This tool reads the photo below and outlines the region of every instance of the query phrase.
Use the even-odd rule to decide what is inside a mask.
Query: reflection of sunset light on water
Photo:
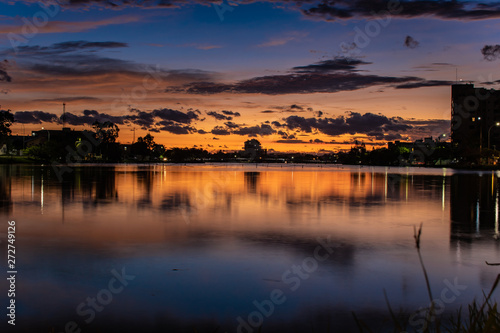
[[[204,297],[199,289],[212,291],[233,304],[246,305],[226,293],[230,278],[247,283],[243,299],[254,297],[254,290],[266,290],[271,280],[280,282],[275,276],[295,262],[304,260],[318,237],[330,237],[340,251],[329,263],[318,267],[318,271],[297,295],[297,302],[292,301],[284,307],[291,315],[303,302],[324,303],[344,309],[360,302],[375,307],[384,307],[380,291],[389,287],[394,303],[418,307],[425,299],[418,287],[422,283],[413,240],[413,226],[423,223],[422,255],[435,284],[458,275],[471,287],[466,296],[472,298],[493,274],[489,267],[483,267],[484,260],[496,256],[494,235],[498,233],[498,179],[442,170],[303,165],[235,165],[179,165],[88,167],[77,167],[61,184],[44,169],[17,167],[5,185],[12,204],[10,213],[23,224],[18,233],[25,252],[23,261],[34,271],[49,270],[55,277],[42,279],[34,275],[27,281],[27,285],[45,283],[63,296],[66,290],[57,272],[68,271],[77,276],[79,267],[101,271],[117,259],[128,266],[149,274],[137,276],[140,289],[152,293],[184,293],[192,299],[175,298],[164,302],[181,303],[188,315],[199,315],[190,303]],[[142,316],[158,311],[154,302]],[[133,295],[128,304],[137,304],[137,295]],[[178,268],[176,277],[164,274]],[[31,290],[32,298],[41,296]],[[55,298],[54,302],[64,302],[63,298]],[[171,283],[181,286],[174,290]]]

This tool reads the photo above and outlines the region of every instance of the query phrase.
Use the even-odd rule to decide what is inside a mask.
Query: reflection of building
[[[452,97],[451,99],[452,135],[451,135],[453,146],[458,149],[458,153],[462,156],[469,156],[475,153],[477,154],[483,148],[488,148],[488,138],[491,142],[491,148],[495,147],[500,149],[500,128],[496,129],[496,123],[500,121],[500,92],[493,89],[489,90],[484,88],[475,88],[473,84],[453,84],[451,90]]]
[[[450,195],[451,238],[469,240],[482,234],[487,237],[492,236],[498,232],[498,201],[499,197],[498,178],[493,174],[479,175],[481,174],[458,174],[452,176]]]

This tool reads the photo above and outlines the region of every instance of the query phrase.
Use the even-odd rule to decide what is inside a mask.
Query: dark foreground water
[[[450,313],[489,290],[500,269],[484,262],[499,262],[499,174],[493,172],[461,173],[447,169],[381,168],[336,166],[224,165],[89,166],[75,167],[60,181],[51,166],[0,166],[0,235],[2,254],[0,273],[1,331],[13,332],[214,332],[256,332],[260,325],[263,331],[302,332],[343,332],[354,331],[352,311],[375,327],[383,327],[388,312],[383,293],[385,288],[392,307],[413,315],[407,331],[421,329],[417,309],[428,306],[429,301],[413,238],[413,228],[423,223],[422,252],[434,294],[443,311]],[[8,222],[14,220],[16,227],[15,327],[8,324],[9,286],[7,270]]]

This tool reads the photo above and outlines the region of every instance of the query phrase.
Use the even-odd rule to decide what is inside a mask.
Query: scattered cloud
[[[500,58],[500,45],[496,44],[498,45],[485,45],[481,50],[481,52],[485,60],[489,61],[493,61],[499,58]]]
[[[406,18],[427,17],[431,17],[444,20],[472,20],[491,19],[500,17],[500,3],[495,1],[491,2],[462,1],[432,0],[402,0],[395,2],[390,6],[387,1],[381,0],[365,1],[367,0],[347,0],[331,1],[314,1],[311,7],[301,10],[304,15],[331,21],[342,19],[365,18],[375,18],[381,15],[380,13],[387,13],[394,17]]]
[[[310,65],[293,67],[292,70],[298,73],[326,73],[336,71],[357,71],[357,67],[360,65],[364,65],[371,64],[370,62],[367,62],[357,59],[342,57],[338,57],[333,59],[321,61]]]
[[[382,76],[371,74],[360,74],[357,66],[370,63],[359,60],[347,58],[336,58],[332,60],[322,61],[311,65],[294,67],[291,73],[283,75],[273,75],[256,77],[232,83],[223,83],[204,81],[190,83],[180,86],[166,88],[166,92],[171,92],[207,95],[222,93],[236,93],[273,95],[294,94],[323,93],[334,93],[344,91],[351,91],[381,85],[393,85],[397,87],[408,89],[429,86],[447,85],[450,81],[428,81],[419,77],[408,76],[404,77]]]
[[[455,83],[453,81],[435,80],[423,80],[421,81],[411,82],[400,84],[395,86],[396,89],[412,89],[426,87],[444,86],[448,86]]]
[[[268,40],[268,41],[258,45],[258,47],[270,47],[281,46],[286,44],[292,41],[300,40],[301,39],[307,37],[308,33],[304,32],[300,32],[294,31],[296,32],[290,32],[285,34],[284,36],[274,37]]]
[[[166,86],[170,84],[179,84],[187,82],[207,81],[214,78],[214,73],[193,69],[164,69],[130,61],[106,57],[99,55],[98,51],[128,47],[126,43],[113,41],[95,42],[80,40],[57,43],[47,46],[32,45],[34,46],[19,46],[16,53],[12,48],[0,52],[0,56],[15,57],[17,66],[24,72],[30,75],[30,80],[34,80],[42,75],[44,84],[51,80],[59,81],[62,76],[65,80],[73,79],[81,84],[82,78],[90,79],[105,76],[108,83],[117,82],[130,82],[137,79],[142,87],[145,77],[152,77],[158,85],[162,83]]]
[[[167,131],[176,134],[186,134],[198,131],[190,125],[199,119],[199,114],[194,111],[190,111],[184,112],[165,108],[163,109],[158,109],[148,112],[135,109],[132,109],[129,114],[117,116],[99,112],[95,110],[85,110],[78,114],[70,112],[66,112],[64,116],[65,123],[75,126],[91,125],[96,121],[102,122],[109,121],[119,125],[129,124],[139,126],[142,130],[159,131]],[[45,111],[18,111],[14,113],[15,121],[24,124],[39,124],[43,122],[52,123],[62,123],[62,117]]]
[[[258,125],[249,127],[240,127],[237,129],[232,131],[232,133],[239,135],[252,137],[261,136],[266,136],[274,134],[276,132],[270,125],[262,124]]]
[[[72,33],[86,31],[99,28],[104,26],[124,24],[141,21],[144,17],[135,15],[122,15],[106,19],[94,21],[52,21],[50,20],[44,25],[37,27],[37,33]],[[23,25],[17,22],[13,24],[0,24],[0,34],[7,34],[11,33],[16,34],[22,34],[22,29]]]
[[[500,3],[496,1],[486,2],[466,1],[428,0],[402,0],[394,2],[389,2],[382,0],[374,0],[370,1],[360,0],[267,0],[267,2],[278,5],[285,2],[295,6],[306,16],[318,18],[331,21],[336,20],[367,18],[377,18],[386,13],[396,17],[406,18],[425,17],[431,17],[444,20],[472,20],[491,19],[500,17]],[[173,9],[192,4],[199,4],[207,6],[214,4],[220,5],[220,0],[90,0],[58,0],[58,4],[63,7],[77,9],[93,7],[98,7],[116,10],[133,7]],[[262,2],[262,0],[238,0],[238,5]],[[23,3],[37,3],[39,0],[24,0]],[[279,44],[281,39],[277,38],[275,43]]]
[[[211,131],[212,134],[217,135],[221,135],[225,136],[230,134],[230,131],[222,126],[215,126]]]
[[[408,48],[413,49],[418,47],[420,43],[412,37],[410,36],[406,36],[404,43],[404,45]]]
[[[236,112],[224,110],[220,112],[224,113],[223,114],[231,116],[239,117],[242,115],[238,112]]]
[[[59,103],[66,102],[89,101],[99,101],[100,99],[95,97],[87,96],[76,96],[72,97],[57,97],[53,98],[35,99],[31,100],[34,102],[55,102]]]
[[[4,61],[0,62],[0,82],[4,81],[5,82],[11,82],[12,80],[11,76],[8,75],[7,70],[7,69],[9,65],[9,61],[7,60],[2,60]]]
[[[104,42],[92,42],[81,40],[79,41],[72,41],[57,43],[47,46],[41,46],[37,45],[33,46],[18,46],[16,51],[10,49],[2,53],[5,55],[12,55],[15,51],[17,56],[47,56],[60,55],[64,53],[77,52],[75,51],[87,50],[93,52],[103,49],[108,49],[128,47],[128,43],[110,41]]]
[[[380,133],[395,132],[408,130],[412,128],[410,125],[403,123],[401,118],[389,118],[380,114],[366,113],[362,115],[356,112],[350,112],[345,116],[342,115],[335,118],[308,118],[297,116],[290,116],[284,119],[284,123],[282,126],[291,130],[299,130],[305,133],[315,133],[317,132],[331,136],[338,136],[346,134],[354,135],[355,134],[365,134],[369,136],[376,135]]]
[[[282,140],[278,140],[275,142],[280,143],[294,144],[297,143],[308,143],[308,142],[298,139],[280,139]]]
[[[216,119],[217,120],[231,120],[234,118],[230,116],[226,116],[225,114],[221,114],[215,111],[210,111],[205,113],[208,113],[206,114]]]
[[[42,111],[18,111],[14,113],[14,119],[16,123],[27,124],[41,124],[42,122],[53,123],[59,123],[59,119],[57,115],[50,113]]]

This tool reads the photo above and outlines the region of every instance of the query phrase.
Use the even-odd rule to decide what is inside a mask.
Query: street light
[[[488,130],[488,149],[490,149],[490,132],[492,128],[496,126],[496,127],[500,126],[500,122],[496,122],[494,125],[490,126],[490,128]]]
[[[479,144],[480,158],[481,160],[482,148],[482,122],[480,122],[480,140]],[[481,117],[477,117],[477,120],[480,121],[481,119]]]

